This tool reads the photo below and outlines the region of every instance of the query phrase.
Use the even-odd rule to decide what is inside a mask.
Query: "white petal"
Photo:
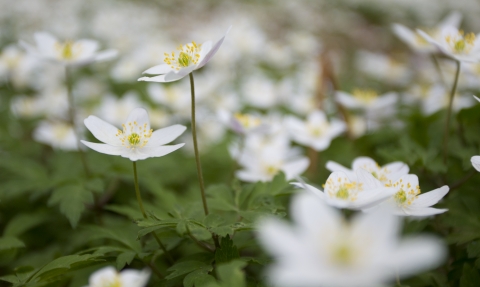
[[[476,100],[480,102],[480,99],[474,95],[473,96]]]
[[[395,192],[395,190],[390,188],[385,188],[381,187],[376,189],[364,190],[358,194],[358,198],[352,205],[353,208],[362,210],[369,209],[376,206],[383,202],[388,200]]]
[[[161,129],[157,130],[153,133],[145,147],[154,147],[170,143],[183,133],[186,129],[186,127],[182,125],[174,125]]]
[[[105,50],[96,54],[93,60],[96,62],[100,62],[112,60],[118,56],[118,51],[113,49],[107,49],[109,50]]]
[[[418,195],[416,199],[414,200],[410,206],[413,208],[420,207],[427,207],[431,206],[435,204],[439,201],[447,194],[449,190],[449,186],[443,186],[443,187],[433,190],[429,192]]]
[[[119,129],[97,117],[92,115],[84,120],[84,123],[87,128],[94,136],[96,138],[102,142],[114,146],[122,146],[120,139],[116,135]]]
[[[166,82],[170,82],[178,80],[184,77],[192,72],[195,68],[196,67],[192,65],[181,69],[177,72],[170,72],[166,74],[165,75],[165,80]]]
[[[231,27],[231,25],[227,30],[223,37],[220,38],[213,46],[210,50],[205,56],[202,61],[198,64],[196,69],[198,69],[204,66],[216,53],[222,44],[227,33],[230,31]]]
[[[318,189],[313,186],[308,184],[304,184],[300,182],[294,182],[290,184],[303,189],[314,194],[324,200],[326,199],[324,192]]]
[[[440,22],[438,26],[441,30],[443,27],[452,26],[458,28],[462,19],[462,14],[457,11],[453,11],[442,20],[441,23]]]
[[[409,170],[409,169],[408,165],[402,162],[393,162],[381,167],[383,168],[387,170],[387,171],[391,173],[396,174],[396,176],[400,176],[403,175],[408,174]],[[395,181],[395,179],[392,179],[392,181]]]
[[[357,101],[353,95],[341,91],[337,91],[335,94],[335,98],[337,101],[338,102],[348,108],[352,108],[352,109],[356,108],[360,108],[363,106],[362,105],[358,100]]]
[[[281,170],[285,173],[286,179],[287,180],[289,180],[303,173],[308,167],[310,162],[308,158],[304,157],[287,163],[283,166]]]
[[[410,216],[426,217],[443,213],[449,210],[447,209],[440,209],[428,207],[414,207],[410,206],[404,208],[404,211]]]
[[[353,173],[352,170],[349,169],[337,163],[332,161],[328,161],[326,164],[326,169],[330,170],[332,172],[336,171],[340,171],[345,173],[347,174],[351,174]]]
[[[299,244],[301,243],[298,239],[293,229],[283,222],[275,218],[271,217],[266,217],[268,218],[261,219],[257,225],[257,229],[258,237],[264,248],[271,252],[273,254],[277,254],[281,256],[288,256],[295,253],[300,248]]]
[[[110,155],[123,155],[128,149],[124,147],[112,146],[107,144],[103,144],[93,143],[81,140],[82,143],[88,147],[98,152]]]
[[[141,108],[135,108],[135,109],[131,111],[125,123],[126,123],[127,126],[129,122],[133,124],[135,122],[140,126],[144,127],[144,124],[147,124],[146,129],[149,130],[150,128],[150,124],[147,111],[145,109]]]
[[[393,105],[398,102],[398,94],[394,92],[390,92],[380,96],[377,98],[371,108],[372,109],[377,109],[375,110],[383,109],[392,105]]]
[[[400,227],[401,222],[400,218],[388,213],[385,209],[379,209],[378,210],[370,213],[361,213],[353,218],[351,223],[353,234],[353,238],[363,238],[367,235],[370,244],[380,251],[384,251],[390,247],[392,243],[396,241],[401,228]]]
[[[358,157],[356,158],[355,158],[352,164],[352,168],[354,171],[360,168],[364,168],[365,169],[369,167],[377,168],[377,163],[372,159],[368,157]]]
[[[39,53],[45,56],[50,57],[54,57],[55,55],[55,46],[58,41],[57,40],[57,39],[50,34],[45,32],[38,32],[34,34],[34,36],[37,46]]]
[[[75,42],[72,48],[75,49],[77,48],[81,54],[80,58],[84,59],[85,58],[92,58],[95,52],[98,50],[99,46],[97,41],[86,39],[85,39]]]
[[[115,268],[111,266],[107,266],[94,272],[94,273],[90,275],[89,282],[89,286],[104,286],[106,282],[107,283],[112,283],[112,284],[116,281],[118,273]]]
[[[121,282],[122,282],[121,286],[138,287],[143,287],[147,285],[150,276],[150,272],[146,269],[145,269],[141,271],[129,269],[125,270],[123,270],[120,274]]]
[[[358,182],[363,183],[363,188],[367,190],[370,189],[374,189],[378,188],[383,187],[383,184],[377,179],[369,172],[362,168],[360,168],[355,170],[356,175],[358,180]]]
[[[173,145],[168,145],[156,147],[145,147],[141,148],[141,152],[149,156],[150,157],[160,157],[168,154],[184,146],[186,144],[182,143],[181,144]]]
[[[155,66],[144,71],[143,74],[165,74],[171,72],[172,70],[171,66],[170,66],[166,64],[162,64]]]
[[[393,32],[395,33],[398,38],[399,38],[409,46],[414,49],[416,48],[416,36],[415,32],[400,24],[393,24],[392,27]]]
[[[480,156],[474,156],[471,158],[471,162],[473,166],[476,170],[480,172]]]

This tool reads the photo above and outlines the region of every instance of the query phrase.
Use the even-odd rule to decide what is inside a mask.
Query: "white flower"
[[[224,110],[220,110],[218,113],[220,120],[224,122],[237,134],[246,135],[251,133],[268,131],[269,127],[263,120],[259,115],[253,114],[243,114],[238,112],[232,115],[228,112]]]
[[[76,135],[71,125],[67,123],[60,121],[41,121],[35,130],[34,129],[33,138],[37,141],[51,146],[54,148],[65,150],[78,150]]]
[[[323,111],[315,110],[307,116],[306,123],[297,118],[292,116],[286,118],[285,122],[288,130],[293,140],[301,144],[312,148],[319,152],[328,148],[332,139],[336,137],[340,134],[345,131],[346,127],[344,123],[338,120],[334,119],[329,123]]]
[[[458,61],[465,62],[480,62],[480,34],[476,35],[473,33],[465,33],[461,30],[459,30],[455,27],[451,26],[446,26],[441,29],[438,39],[433,38],[423,31],[417,29],[417,32],[429,42],[437,47],[444,54]]]
[[[175,139],[185,131],[187,127],[180,125],[175,125],[158,130],[154,132],[150,127],[147,111],[141,108],[136,108],[131,112],[123,126],[123,130],[118,129],[112,125],[94,116],[90,116],[84,120],[85,125],[97,139],[106,144],[93,143],[81,140],[81,142],[95,151],[111,155],[119,155],[134,161],[145,159],[151,157],[160,157],[170,153],[182,147],[185,144],[169,145],[165,145]]]
[[[392,27],[393,31],[396,35],[399,38],[409,46],[412,50],[423,53],[431,53],[436,51],[436,47],[427,41],[417,32],[411,30],[403,25],[399,24],[393,24]],[[448,26],[459,27],[462,17],[461,13],[455,12],[451,12],[443,21],[439,23],[435,29],[428,31],[430,36],[434,39],[438,39],[440,35],[439,36],[439,31]]]
[[[407,65],[398,61],[391,57],[385,54],[368,52],[369,51],[359,51],[356,56],[355,61],[355,65],[358,70],[383,82],[384,81],[388,83],[399,85],[403,85],[408,84],[411,76],[411,71]]]
[[[395,92],[390,92],[382,95],[378,95],[376,91],[372,90],[354,89],[352,94],[340,91],[337,91],[335,95],[336,100],[346,107],[352,109],[363,109],[368,114],[373,114],[376,112],[391,108],[398,100],[398,96]]]
[[[126,269],[119,273],[114,267],[108,266],[97,271],[90,275],[89,283],[86,287],[143,287],[147,285],[149,279],[150,273],[149,271],[145,270],[140,271],[131,269]]]
[[[473,156],[471,159],[472,166],[478,171],[480,172],[480,156]]]
[[[97,110],[97,113],[103,116],[104,120],[115,125],[121,125],[125,119],[134,108],[143,105],[138,96],[137,92],[133,91],[128,91],[120,98],[110,94],[102,97],[102,101],[100,105]]]
[[[449,186],[444,186],[426,193],[422,193],[421,194],[417,175],[409,174],[403,176],[396,181],[392,181],[385,185],[394,189],[395,193],[390,200],[385,202],[384,206],[387,210],[396,215],[423,217],[443,213],[449,210],[445,209],[437,209],[431,207],[443,198],[449,191]]]
[[[333,172],[338,171],[344,172],[348,177],[353,177],[355,173],[358,169],[363,169],[367,171],[373,175],[377,179],[384,184],[389,183],[389,181],[395,181],[404,175],[408,174],[409,170],[408,165],[402,162],[394,162],[383,166],[379,166],[374,160],[368,157],[357,157],[352,163],[352,168],[351,170],[337,163],[332,161],[328,161],[326,165],[327,169]]]
[[[344,208],[356,210],[360,210],[370,208],[386,200],[395,192],[384,185],[366,170],[360,168],[355,171],[355,175],[351,175],[349,176],[343,172],[337,171],[331,173],[324,185],[324,192],[310,185],[306,185],[302,183],[292,183],[296,186],[307,190],[315,194],[329,205],[339,208]]]
[[[425,115],[430,115],[440,110],[448,107],[449,103],[449,95],[450,91],[447,91],[444,85],[440,84],[435,84],[429,87],[414,86],[411,92],[412,96],[419,100],[421,105],[422,111]],[[461,95],[456,94],[453,100],[452,107],[453,111],[459,111],[460,109],[472,106],[472,99],[469,97],[465,97]]]
[[[325,205],[314,196],[307,193],[302,193],[294,197],[290,211],[294,225],[292,226],[275,218],[264,219],[258,225],[258,231],[259,239],[265,249],[273,255],[276,261],[268,270],[267,277],[270,282],[276,286],[296,286],[309,287],[324,286],[347,287],[353,286],[362,287],[382,286],[393,281],[396,276],[404,277],[436,267],[444,258],[446,254],[444,244],[435,238],[422,236],[400,240],[400,218],[381,212],[371,213],[363,213],[355,216],[347,222],[340,212]]]
[[[211,59],[216,53],[222,44],[226,35],[230,29],[230,27],[225,34],[212,46],[212,41],[207,41],[202,44],[198,44],[193,41],[178,48],[179,52],[178,53],[172,52],[171,54],[165,53],[164,63],[150,68],[143,72],[145,74],[158,74],[158,76],[152,77],[143,77],[138,79],[138,81],[165,82],[170,82],[178,80],[188,75],[193,71],[201,68],[211,60]]]
[[[108,50],[101,52],[97,52],[98,48],[98,44],[95,40],[84,39],[73,42],[74,41],[69,41],[61,42],[47,32],[38,32],[34,34],[36,45],[35,47],[25,42],[21,41],[20,43],[27,51],[29,53],[33,55],[44,59],[51,60],[67,65],[85,65],[93,62],[109,60],[117,56],[117,52],[114,50]]]

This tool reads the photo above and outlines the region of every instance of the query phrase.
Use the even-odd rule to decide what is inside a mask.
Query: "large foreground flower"
[[[370,173],[364,169],[361,168],[356,170],[354,175],[348,175],[339,171],[333,172],[328,178],[324,186],[324,190],[323,191],[312,186],[301,183],[292,183],[296,186],[304,189],[318,196],[318,197],[329,205],[339,208],[344,208],[356,210],[361,210],[373,207],[378,204],[386,200],[393,195],[394,191],[384,185]]]
[[[188,75],[193,71],[201,68],[210,61],[210,60],[216,53],[222,44],[226,35],[230,29],[230,27],[225,34],[214,44],[210,41],[205,42],[202,44],[198,44],[193,41],[177,48],[179,52],[165,53],[164,63],[150,68],[143,72],[144,74],[159,75],[154,77],[143,77],[138,79],[138,81],[165,82],[170,82],[178,80]]]
[[[448,193],[449,189],[446,185],[426,193],[421,193],[421,192],[417,175],[409,174],[403,176],[396,181],[389,181],[391,182],[385,185],[395,190],[395,192],[391,199],[385,202],[381,207],[384,207],[390,212],[396,215],[405,216],[424,217],[443,213],[449,210],[447,209],[441,209],[430,207],[437,203]]]
[[[143,287],[147,285],[150,274],[150,272],[145,270],[141,271],[130,269],[126,269],[119,273],[114,267],[108,266],[97,271],[92,274],[89,279],[89,285],[84,287]]]
[[[97,51],[99,46],[97,41],[86,39],[79,40],[74,42],[69,40],[62,42],[60,41],[50,34],[45,32],[38,32],[34,34],[36,45],[35,47],[23,41],[19,43],[32,55],[38,57],[68,65],[83,65],[98,61],[103,61],[111,59],[117,56],[117,50],[107,50],[100,52]]]
[[[151,157],[160,157],[170,153],[182,147],[185,143],[173,145],[166,145],[182,134],[187,128],[181,125],[175,125],[158,130],[154,132],[150,127],[147,111],[142,108],[136,108],[130,114],[127,119],[126,123],[122,125],[123,129],[122,131],[95,116],[89,116],[84,122],[87,127],[97,139],[106,144],[93,143],[81,140],[81,142],[95,151],[111,155],[119,155],[123,157],[128,158],[132,161],[142,160]]]
[[[302,193],[294,197],[291,208],[291,213],[294,224],[293,227],[275,218],[268,218],[260,222],[258,229],[259,238],[264,248],[272,254],[277,261],[268,270],[268,280],[276,286],[323,286],[348,287],[352,286],[363,287],[381,286],[394,280],[396,276],[402,277],[418,273],[437,266],[443,259],[445,255],[444,245],[439,240],[429,237],[417,237],[400,240],[400,218],[382,212],[364,213],[355,216],[348,222],[344,219],[341,212],[325,205],[312,194]]]

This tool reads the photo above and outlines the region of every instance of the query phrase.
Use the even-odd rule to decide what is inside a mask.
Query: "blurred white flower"
[[[204,42],[203,44],[198,44],[194,42],[178,47],[178,55],[173,52],[171,54],[165,53],[164,64],[157,65],[143,72],[145,74],[157,74],[160,76],[150,77],[143,77],[138,79],[138,81],[165,82],[170,82],[178,80],[186,76],[195,70],[202,68],[216,53],[222,44],[226,35],[230,29],[230,26],[227,31],[213,46],[211,41]]]
[[[478,171],[480,172],[480,156],[473,156],[471,159],[472,166]]]
[[[394,280],[396,276],[403,277],[419,273],[437,266],[442,262],[446,254],[446,249],[443,243],[436,238],[423,236],[400,239],[400,218],[381,212],[358,214],[347,222],[339,211],[325,205],[314,196],[306,193],[294,196],[291,208],[291,213],[294,225],[292,226],[275,218],[267,218],[259,222],[257,230],[260,241],[265,249],[273,255],[276,261],[268,270],[267,277],[270,282],[276,286],[299,286],[308,287],[325,286],[348,287],[354,286],[363,287],[382,286]]]
[[[332,172],[324,185],[324,190],[322,191],[310,185],[306,185],[302,183],[292,183],[296,186],[311,192],[318,196],[318,197],[329,205],[339,208],[344,208],[356,210],[361,210],[370,208],[386,200],[395,192],[383,184],[370,173],[364,169],[360,168],[356,170],[354,174],[349,174],[339,171]]]
[[[54,148],[64,150],[77,150],[78,148],[77,141],[73,127],[69,124],[65,122],[61,121],[45,121],[40,122],[33,132],[33,138],[38,142],[46,144],[51,146]]]
[[[327,169],[333,172],[340,171],[351,177],[355,175],[356,170],[363,169],[367,171],[373,175],[377,179],[384,184],[394,181],[398,180],[402,176],[408,174],[409,170],[408,165],[402,162],[394,162],[387,164],[383,166],[379,166],[377,162],[372,159],[368,157],[356,157],[352,163],[352,169],[349,169],[337,163],[332,161],[328,161],[326,165]]]
[[[252,133],[265,131],[270,127],[265,123],[260,115],[254,114],[239,113],[239,112],[232,114],[224,110],[220,110],[218,113],[219,118],[223,122],[229,127],[236,133],[242,135],[246,135]]]
[[[278,104],[280,100],[278,91],[277,91],[276,87],[271,79],[269,79],[260,72],[255,72],[255,74],[248,77],[242,84],[241,89],[242,93],[247,105],[250,105],[254,107],[264,109],[268,109],[273,107]]]
[[[19,42],[31,55],[48,60],[50,60],[67,65],[83,65],[95,62],[109,60],[117,56],[117,52],[114,50],[106,50],[101,52],[97,52],[98,48],[98,44],[95,40],[84,39],[73,42],[71,41],[60,42],[55,37],[48,33],[44,32],[38,32],[34,34],[36,45],[35,47],[23,41]]]
[[[419,100],[422,111],[425,115],[430,115],[440,110],[448,107],[449,103],[449,92],[444,85],[440,84],[436,84],[429,86],[414,86],[409,94],[410,94],[412,98],[415,98]],[[452,107],[453,111],[459,111],[460,109],[469,107],[473,105],[473,101],[470,97],[466,97],[456,94],[453,100]]]
[[[130,269],[125,269],[119,273],[114,267],[109,266],[101,269],[91,274],[89,279],[89,283],[86,287],[143,287],[147,285],[150,276],[150,272],[146,270],[141,271]]]
[[[418,29],[417,32],[429,42],[437,47],[444,54],[458,61],[465,62],[480,62],[480,34],[476,35],[473,33],[464,33],[463,30],[459,30],[455,27],[451,26],[447,26],[441,28],[438,39],[433,38],[423,31]]]
[[[158,130],[154,132],[150,127],[147,111],[141,108],[135,108],[129,115],[125,124],[123,124],[123,130],[118,129],[112,125],[94,116],[90,116],[84,120],[85,125],[97,139],[106,144],[93,143],[81,140],[81,142],[90,148],[98,152],[113,155],[119,155],[123,157],[128,158],[132,161],[142,160],[151,157],[160,157],[170,153],[182,147],[185,144],[169,145],[165,145],[175,139],[185,131],[186,127],[179,125],[175,125]]]
[[[351,94],[341,91],[337,91],[335,95],[336,100],[346,107],[352,109],[363,109],[368,114],[374,113],[374,112],[390,108],[397,103],[398,99],[398,95],[394,92],[390,92],[382,95],[378,95],[376,91],[369,89],[354,89]]]
[[[437,51],[436,46],[429,42],[417,32],[411,30],[403,25],[399,24],[393,24],[392,29],[395,34],[399,38],[405,43],[413,50],[417,52],[424,53],[431,53]],[[440,36],[440,31],[445,27],[451,26],[458,28],[462,19],[462,15],[457,12],[452,12],[443,20],[438,24],[436,28],[430,30],[426,30],[431,37],[438,40]]]
[[[317,151],[321,151],[327,149],[330,145],[332,139],[336,137],[346,130],[346,127],[344,123],[336,119],[331,120],[331,122],[328,121],[323,111],[315,110],[307,116],[306,123],[293,116],[290,116],[285,119],[285,122],[287,129],[294,141],[306,146],[310,147]]]
[[[96,114],[102,115],[103,119],[108,122],[118,126],[121,125],[135,107],[146,106],[139,99],[137,92],[133,91],[127,91],[120,99],[114,95],[107,95],[103,97],[100,105],[97,110]]]
[[[449,211],[446,209],[439,209],[431,207],[443,198],[449,191],[449,186],[444,186],[426,193],[421,193],[417,176],[412,174],[408,174],[395,181],[390,181],[386,186],[395,190],[395,193],[390,200],[386,201],[381,207],[383,207],[394,215],[420,217],[424,217],[442,213]]]
[[[169,108],[175,114],[186,119],[190,118],[190,102],[191,102],[189,90],[189,86],[188,82],[180,82],[173,85],[164,85],[156,84],[152,83],[148,85],[147,90],[149,96],[155,103],[163,105]],[[201,100],[198,96],[195,99],[196,103]]]
[[[16,45],[9,45],[2,49],[0,56],[0,78],[5,80],[9,80],[14,86],[22,88],[30,84],[32,75],[36,68],[38,63],[35,59],[19,49]]]
[[[389,56],[384,54],[368,52],[369,51],[359,51],[356,56],[355,64],[358,70],[366,74],[379,80],[384,81],[391,84],[401,85],[405,85],[409,83],[411,73],[410,71],[411,69],[405,64],[396,60]]]

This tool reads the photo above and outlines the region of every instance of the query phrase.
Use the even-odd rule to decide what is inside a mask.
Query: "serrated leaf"
[[[186,275],[183,281],[183,283],[184,287],[197,287],[208,286],[211,284],[216,282],[215,278],[212,276],[208,274],[214,268],[211,266],[207,266],[192,272]]]
[[[124,233],[127,229],[124,227],[114,227],[116,228],[110,227],[108,228],[99,226],[95,226],[91,225],[92,226],[86,226],[85,230],[89,231],[90,235],[90,239],[110,239],[118,242],[127,247],[133,251],[137,253],[141,253],[141,247],[140,242],[137,241],[133,233]],[[136,227],[133,226],[135,231]]]
[[[216,185],[212,185],[207,188],[206,193],[208,196],[207,201],[208,199],[208,206],[214,209],[221,211],[237,211],[238,209],[235,204],[232,190],[228,186],[221,184]]]
[[[17,238],[16,237],[8,236],[2,236],[4,237],[0,237],[0,250],[5,250],[12,249],[21,248],[25,247],[25,244]]]
[[[85,189],[88,190],[98,193],[102,193],[105,189],[105,185],[104,181],[100,178],[96,177],[98,178],[92,178],[85,182]]]
[[[81,186],[76,184],[72,184],[70,185],[62,186],[54,190],[48,202],[49,206],[55,205],[59,205],[61,213],[65,215],[68,219],[72,227],[75,228],[77,224],[80,219],[81,215],[85,209],[85,204],[92,204],[94,200],[92,193]]]
[[[117,266],[116,266],[118,271],[125,267],[125,265],[130,265],[130,264],[134,258],[135,258],[136,254],[135,252],[125,252],[118,255],[116,261]]]
[[[232,261],[227,263],[219,264],[216,269],[217,275],[221,281],[221,286],[236,287],[246,287],[246,283],[245,276],[244,272],[242,270],[247,264],[246,262],[238,260]]]
[[[239,254],[238,249],[233,243],[233,242],[230,238],[230,236],[226,236],[221,239],[220,246],[220,248],[217,248],[215,254],[215,260],[216,264],[218,264],[232,261],[233,260],[239,258]]]
[[[166,279],[171,279],[179,276],[184,275],[189,273],[200,269],[205,268],[211,267],[211,265],[207,263],[200,261],[185,261],[177,263],[170,268],[169,267],[167,271],[171,271],[173,273],[171,273],[164,278]]]
[[[461,277],[460,280],[460,287],[476,287],[478,286],[478,282],[480,282],[480,276],[478,272],[472,267],[468,264],[464,264]]]

